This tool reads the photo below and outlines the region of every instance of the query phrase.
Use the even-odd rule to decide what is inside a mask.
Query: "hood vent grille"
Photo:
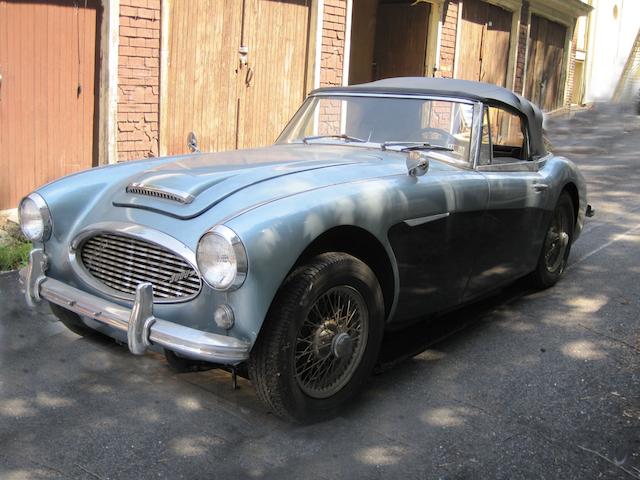
[[[155,186],[136,183],[132,183],[126,187],[126,192],[132,194],[150,196],[176,202],[183,204],[190,204],[195,198],[190,194],[170,189],[157,187]]]

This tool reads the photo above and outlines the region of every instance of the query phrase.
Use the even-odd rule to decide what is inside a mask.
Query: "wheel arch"
[[[301,253],[292,267],[289,273],[309,259],[320,254],[330,252],[341,252],[349,254],[361,260],[371,268],[380,283],[383,295],[385,307],[385,319],[389,317],[395,297],[396,285],[392,260],[384,246],[375,235],[360,227],[349,225],[344,225],[331,228],[314,239]]]
[[[574,182],[567,182],[564,186],[561,193],[566,191],[570,196],[572,200],[574,212],[574,223],[577,224],[578,220],[579,211],[580,205],[580,198],[578,189]]]

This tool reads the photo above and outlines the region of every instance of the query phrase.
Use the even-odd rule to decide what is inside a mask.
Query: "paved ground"
[[[557,287],[544,292],[531,292],[518,284],[494,298],[443,318],[439,327],[421,327],[387,340],[384,357],[387,368],[373,379],[366,393],[339,418],[314,426],[296,427],[281,423],[260,406],[249,383],[241,381],[239,390],[232,393],[228,374],[216,371],[178,375],[171,373],[160,355],[134,357],[114,343],[83,339],[65,330],[50,314],[26,310],[18,291],[15,273],[0,276],[0,478],[122,479],[181,478],[441,478],[446,479],[507,478],[640,478],[640,156],[640,119],[601,109],[550,125],[557,150],[580,152],[573,155],[590,183],[590,201],[598,211],[573,249],[568,273]],[[389,366],[391,359],[410,355],[416,345],[447,333],[451,334],[414,357]],[[399,350],[398,345],[411,338],[413,345]]]

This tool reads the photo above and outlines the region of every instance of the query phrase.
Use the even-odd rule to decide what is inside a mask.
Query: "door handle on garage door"
[[[534,191],[539,192],[545,191],[549,189],[549,185],[547,184],[533,184],[532,187]]]

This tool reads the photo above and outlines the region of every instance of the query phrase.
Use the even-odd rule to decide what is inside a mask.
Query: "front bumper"
[[[28,267],[20,272],[25,288],[27,303],[32,306],[41,299],[45,299],[77,314],[97,321],[127,333],[129,350],[134,354],[142,355],[150,345],[157,345],[175,352],[184,357],[216,363],[234,365],[246,360],[249,356],[250,344],[236,338],[202,331],[157,318],[153,314],[153,296],[152,285],[148,283],[138,285],[133,307],[130,309],[87,293],[45,275],[47,261],[43,249],[35,249],[31,251]]]

